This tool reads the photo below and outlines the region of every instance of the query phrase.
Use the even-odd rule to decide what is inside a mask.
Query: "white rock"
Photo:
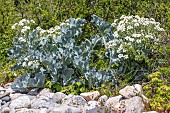
[[[82,110],[79,108],[70,106],[68,109],[68,113],[82,113]]]
[[[30,99],[31,100],[35,99],[36,97],[37,96],[28,95],[28,96]]]
[[[34,98],[36,99],[31,100],[31,108],[35,108],[36,109],[41,108],[44,104],[45,103],[48,101],[40,99]]]
[[[6,91],[6,89],[0,86],[0,91]]]
[[[128,98],[125,102],[126,106],[126,109],[125,113],[141,113],[144,109],[144,105],[141,97],[137,96],[136,96],[134,97],[133,97],[129,99]]]
[[[108,108],[105,106],[99,106],[101,107],[96,107],[92,109],[86,110],[82,113],[115,113],[113,112],[112,112],[110,108]]]
[[[27,96],[21,96],[17,98],[13,100],[12,100],[9,106],[11,108],[17,109],[18,107],[18,109],[21,108],[29,108],[31,105],[31,101],[29,97]]]
[[[48,101],[51,99],[46,96],[41,95],[43,96],[38,97],[38,99]]]
[[[48,109],[44,108],[39,109],[40,112],[38,113],[48,113]]]
[[[38,109],[30,109],[26,108],[22,108],[20,109],[16,109],[15,112],[18,113],[48,113],[48,110],[46,108]]]
[[[112,110],[114,110],[116,112],[120,111],[124,113],[142,113],[142,112],[144,109],[144,105],[141,97],[137,96],[133,97],[129,99],[126,99],[122,100],[119,102],[114,106],[112,106]]]
[[[13,100],[22,96],[26,96],[26,94],[16,93],[12,94],[9,95],[11,100]]]
[[[74,96],[70,95],[72,96],[66,96],[66,97],[62,99],[62,104],[70,105],[75,106],[81,105],[79,106],[84,105],[86,104],[86,100],[81,96],[77,96],[73,95]]]
[[[147,112],[141,112],[144,113],[159,113],[155,111],[149,111]]]
[[[50,113],[82,113],[82,110],[79,108],[66,105],[61,105],[58,107],[50,107],[49,109]]]
[[[44,89],[40,91],[40,93],[36,96],[40,96],[45,94],[53,92],[48,88],[44,88]]]
[[[86,99],[86,101],[95,100],[97,100],[99,98],[100,94],[98,91],[96,91],[92,92],[82,93],[79,95]]]
[[[107,100],[105,104],[105,106],[113,108],[111,107],[113,107],[119,102],[122,100],[122,96],[120,95],[118,96],[112,97]]]
[[[44,108],[55,107],[59,106],[59,105],[51,101],[52,102],[40,99],[36,99],[38,98],[31,100],[31,108],[39,109],[40,108]]]
[[[142,86],[138,84],[135,84],[134,86],[138,93],[143,94]]]
[[[1,111],[0,113],[9,113],[11,109],[8,107],[4,107]]]
[[[106,95],[104,95],[102,96],[97,100],[101,103],[101,102],[105,103],[108,99],[108,96]]]
[[[4,107],[6,108],[3,108],[1,113],[16,113],[15,110],[16,109],[11,109],[8,107]]]
[[[130,98],[136,96],[137,94],[135,90],[134,86],[126,86],[126,87],[120,90],[119,93],[121,95],[125,98]]]
[[[9,106],[11,102],[10,101],[6,103],[1,107],[2,109],[6,107],[10,107]]]
[[[50,99],[52,99],[54,95],[54,93],[46,93],[44,94],[43,94],[36,96],[40,98],[41,97],[46,97]]]
[[[60,92],[56,92],[56,94],[55,92],[52,98],[53,101],[55,102],[59,102],[68,95],[63,94],[65,93]]]
[[[16,92],[10,87],[6,89],[6,93],[7,92],[11,93]]]
[[[100,102],[96,101],[89,101],[87,104],[87,108],[86,106],[87,110],[88,110],[92,109],[96,107],[100,106]]]

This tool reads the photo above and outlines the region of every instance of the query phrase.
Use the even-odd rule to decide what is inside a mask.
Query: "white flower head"
[[[33,61],[29,61],[28,64],[28,66],[31,66],[33,63]]]
[[[119,41],[116,39],[114,39],[110,41],[106,44],[107,48],[111,48],[116,46]]]
[[[23,62],[22,65],[24,67],[28,66],[27,65],[26,62]]]
[[[123,15],[119,18],[122,19],[123,19],[127,16]]]
[[[118,57],[120,60],[123,56],[123,54],[119,54]]]
[[[137,43],[141,43],[142,41],[139,39],[136,40]]]
[[[23,29],[31,30],[30,29],[30,27],[28,26],[24,26]]]
[[[127,30],[133,29],[133,28],[130,24],[128,27],[127,25]]]
[[[128,55],[124,55],[124,59],[128,59],[129,58]]]
[[[141,37],[143,35],[139,34],[132,34],[132,37]]]
[[[20,21],[18,24],[18,26],[24,26],[24,23]]]
[[[38,26],[36,29],[36,30],[41,31],[42,29]]]
[[[17,23],[16,23],[10,28],[15,29],[17,28],[15,27],[19,24]]]
[[[26,39],[22,37],[21,37],[17,39],[21,42],[26,42]]]
[[[20,31],[23,33],[31,29],[30,28],[29,26],[24,26],[22,30]]]
[[[34,20],[30,20],[31,23],[35,24],[35,21]]]
[[[118,31],[115,31],[113,35],[116,39],[117,38],[119,37]]]
[[[135,23],[134,26],[137,27],[139,26],[139,23]]]
[[[118,24],[115,23],[110,24],[114,27]]]

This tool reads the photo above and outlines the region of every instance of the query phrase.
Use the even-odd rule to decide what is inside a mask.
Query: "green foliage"
[[[116,92],[114,83],[104,83],[106,84],[102,84],[101,87],[100,87],[97,89],[100,93],[102,95],[107,95],[109,97],[115,95],[117,95],[112,92]]]
[[[36,20],[35,21],[37,24],[34,26],[39,26],[43,28],[44,29],[48,29],[55,26],[56,25],[60,22],[64,22],[67,19],[71,17],[76,18],[84,18],[86,19],[88,24],[83,28],[84,34],[81,38],[80,40],[82,40],[91,36],[96,33],[96,28],[89,23],[91,19],[91,14],[95,14],[111,22],[123,15],[138,15],[142,17],[147,17],[156,19],[156,21],[160,22],[165,29],[169,34],[170,24],[170,4],[168,0],[140,0],[133,2],[135,1],[129,0],[49,0],[51,1],[45,0],[0,0],[1,7],[0,10],[0,73],[5,73],[5,70],[10,70],[3,67],[8,67],[8,63],[10,64],[9,60],[7,58],[8,51],[5,49],[12,46],[12,41],[13,41],[12,37],[15,36],[15,32],[11,30],[11,26],[15,23],[24,18]],[[99,63],[100,61],[98,62],[99,66],[104,64]]]
[[[91,90],[87,89],[87,87],[81,82],[77,82],[69,86],[63,87],[62,91],[61,89],[60,91],[66,94],[73,94],[77,95],[81,93],[88,92]]]
[[[150,104],[146,106],[146,110],[155,110],[159,112],[166,112],[170,111],[170,83],[169,85],[170,81],[170,67],[162,67],[164,68],[160,68],[159,71],[153,73],[149,75],[148,76],[149,81],[150,79],[149,83],[148,83],[143,87],[144,93],[145,96],[149,98],[149,100]]]

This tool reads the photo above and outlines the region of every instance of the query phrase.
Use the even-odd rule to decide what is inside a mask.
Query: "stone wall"
[[[12,90],[10,86],[12,85],[7,83],[4,87],[0,87],[0,113],[143,113],[141,112],[145,113],[147,112],[144,112],[144,103],[148,103],[148,99],[143,95],[142,90],[142,86],[138,84],[136,84],[132,86],[127,86],[119,91],[120,95],[112,97],[107,97],[106,95],[102,95],[97,91],[92,92],[82,93],[79,95],[66,95],[60,92],[52,93],[50,89],[43,89],[40,91],[37,89],[32,90],[26,94],[17,93]],[[153,113],[157,113],[154,111],[150,112]]]

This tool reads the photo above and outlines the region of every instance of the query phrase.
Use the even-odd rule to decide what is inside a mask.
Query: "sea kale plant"
[[[13,66],[11,70],[14,71],[24,69],[26,73],[18,77],[13,84],[12,87],[15,91],[26,92],[33,88],[40,87],[40,88],[44,86],[46,79],[50,77],[52,81],[52,84],[60,84],[61,86],[65,86],[70,85],[79,81],[83,83],[90,89],[95,86],[96,87],[100,86],[103,83],[107,81],[115,81],[113,74],[113,70],[109,69],[108,68],[107,72],[102,70],[98,70],[94,67],[90,67],[90,59],[95,51],[103,46],[103,40],[98,35],[91,37],[93,38],[86,39],[79,44],[77,44],[82,34],[82,28],[85,23],[85,19],[77,19],[71,18],[64,23],[61,23],[60,26],[57,26],[48,30],[44,30],[38,26],[36,29],[31,28],[30,26],[35,23],[33,20],[28,20],[24,19],[17,23],[12,26],[12,30],[13,29],[18,31],[16,37],[14,37],[13,46],[10,50],[11,54],[9,55],[10,59],[16,59],[17,61],[16,65]],[[94,15],[94,19],[93,22],[97,25],[101,20]],[[98,26],[102,30],[108,29],[109,30],[105,24]],[[106,32],[101,31],[104,33]]]

